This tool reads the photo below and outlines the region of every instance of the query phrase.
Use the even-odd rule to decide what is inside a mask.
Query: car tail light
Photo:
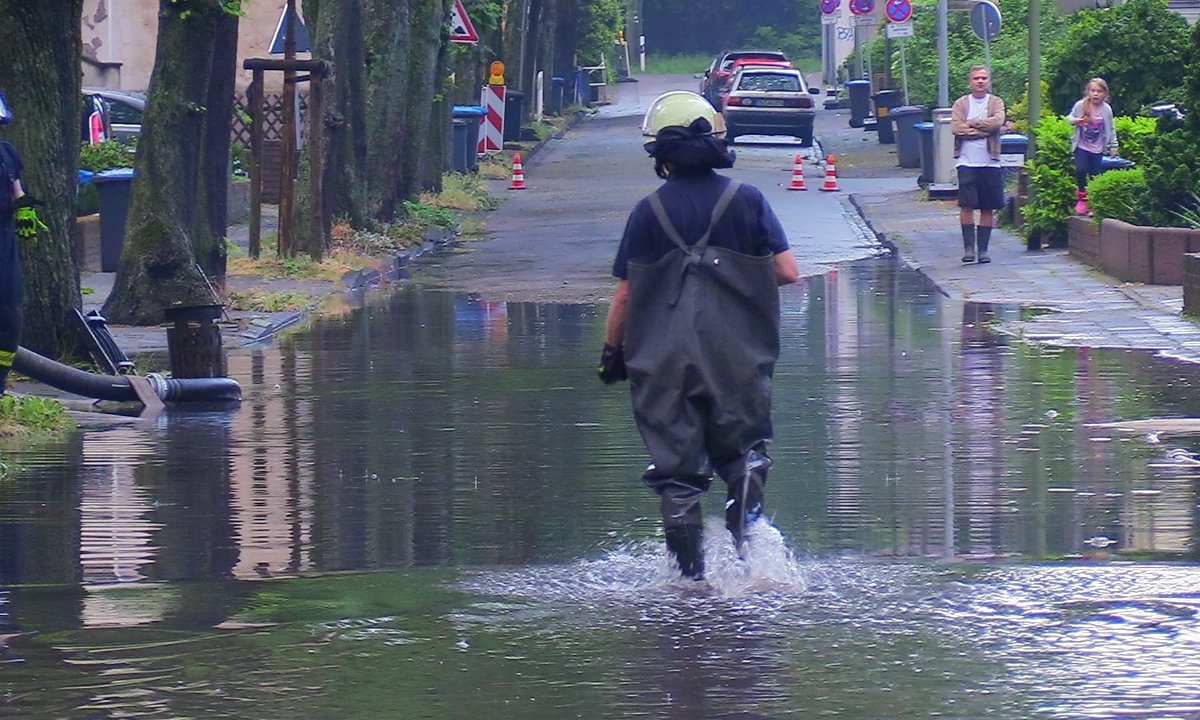
[[[103,122],[100,112],[94,110],[89,117],[90,144],[95,145],[103,142],[106,140]]]
[[[728,96],[725,100],[725,104],[732,106],[739,106],[743,105],[743,99],[739,97],[735,96]]]
[[[789,101],[789,106],[803,108],[810,108],[814,106],[811,98],[804,97]]]

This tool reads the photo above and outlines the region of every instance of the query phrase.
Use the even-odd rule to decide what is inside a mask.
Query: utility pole
[[[1041,92],[1040,87],[1040,4],[1039,0],[1030,0],[1029,5],[1028,30],[1028,51],[1029,55],[1028,66],[1028,105],[1030,132],[1029,131],[1026,157],[1033,157],[1035,150],[1035,131],[1040,123]]]
[[[950,107],[949,91],[948,34],[948,0],[938,0],[937,7],[937,46],[939,59],[937,104],[939,108],[946,108]]]

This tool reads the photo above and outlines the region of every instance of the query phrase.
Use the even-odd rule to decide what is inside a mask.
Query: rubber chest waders
[[[661,496],[664,528],[702,524],[699,500],[714,470],[730,486],[726,522],[740,548],[748,511],[761,511],[763,485],[770,462],[764,450],[772,435],[770,408],[772,374],[779,352],[779,301],[773,256],[751,256],[707,243],[738,189],[739,183],[731,180],[713,209],[707,231],[690,247],[671,223],[657,193],[648,198],[656,218],[677,248],[652,263],[629,261],[630,315],[626,325],[625,348],[635,420],[652,461],[644,479]]]

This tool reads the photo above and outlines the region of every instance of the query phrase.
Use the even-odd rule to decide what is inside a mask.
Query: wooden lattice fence
[[[280,140],[283,126],[283,105],[284,99],[281,94],[268,94],[264,102],[263,119],[264,139],[268,141]],[[232,125],[232,140],[246,148],[250,147],[251,135],[249,102],[244,94],[239,94],[235,99],[234,113]],[[307,93],[301,93],[299,97],[299,110],[298,121],[302,129],[307,109]]]

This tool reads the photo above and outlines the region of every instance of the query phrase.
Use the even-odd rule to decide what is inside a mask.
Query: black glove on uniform
[[[604,344],[598,371],[599,378],[605,385],[628,379],[623,348]]]

